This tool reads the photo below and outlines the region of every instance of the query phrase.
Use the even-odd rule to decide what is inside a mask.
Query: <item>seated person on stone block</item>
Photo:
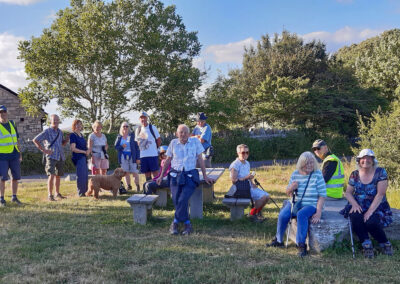
[[[269,194],[265,191],[259,188],[253,183],[254,175],[250,173],[250,165],[247,159],[249,155],[249,150],[248,146],[244,144],[237,145],[237,153],[238,157],[235,161],[231,163],[229,169],[232,182],[237,187],[247,186],[250,185],[250,190],[251,198],[254,203],[254,208],[252,208],[249,214],[250,220],[257,222],[261,222],[265,220],[262,216],[261,212],[263,208],[269,200]],[[245,180],[249,184],[243,183]]]
[[[378,162],[373,151],[369,149],[363,149],[356,158],[357,165],[357,169],[351,173],[345,194],[346,198],[349,202],[344,209],[340,213],[350,218],[353,230],[359,238],[363,248],[363,253],[366,258],[374,258],[374,252],[371,240],[369,234],[379,243],[379,247],[381,252],[386,255],[392,255],[393,251],[391,243],[387,238],[383,228],[388,226],[393,222],[391,209],[386,198],[386,192],[388,185],[388,177],[385,169],[378,166]]]
[[[162,182],[159,186],[156,181],[161,174],[165,164],[166,156],[166,152],[168,148],[168,146],[163,145],[165,146],[160,146],[159,151],[159,159],[161,160],[160,171],[158,175],[151,180],[144,183],[143,188],[146,195],[154,194],[156,193],[156,189],[161,188],[169,187],[168,178],[168,174],[171,168],[170,164],[163,176]]]
[[[296,241],[298,249],[298,257],[304,257],[307,253],[306,239],[309,225],[309,219],[314,224],[320,222],[324,202],[327,195],[325,182],[314,155],[310,152],[305,152],[300,155],[295,169],[290,178],[289,184],[286,189],[286,193],[289,197],[295,194],[295,205],[292,212],[291,202],[285,202],[280,212],[278,218],[276,235],[272,242],[266,245],[268,247],[284,247],[283,238],[288,224],[291,218],[297,218],[297,226]]]

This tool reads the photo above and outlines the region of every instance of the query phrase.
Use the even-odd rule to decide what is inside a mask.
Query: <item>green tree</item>
[[[176,14],[174,6],[164,7],[162,3],[156,0],[116,0],[112,2],[97,0],[72,0],[71,7],[59,11],[55,20],[49,29],[45,29],[40,37],[21,42],[19,46],[20,57],[25,63],[25,67],[30,83],[27,87],[20,91],[22,103],[30,113],[35,113],[52,99],[56,99],[64,117],[78,117],[86,121],[92,121],[96,119],[109,121],[109,130],[114,127],[114,122],[131,110],[153,110],[157,115],[165,117],[173,116],[183,120],[187,117],[195,100],[193,93],[201,85],[201,74],[198,69],[192,67],[192,59],[199,54],[200,46],[195,32],[187,32],[180,16]],[[182,111],[187,105],[188,111]]]
[[[393,29],[382,33],[381,35],[368,39],[358,44],[340,49],[336,54],[337,59],[343,62],[344,66],[351,68],[364,87],[379,88],[382,92],[383,96],[391,101],[399,98],[400,94],[400,29]]]

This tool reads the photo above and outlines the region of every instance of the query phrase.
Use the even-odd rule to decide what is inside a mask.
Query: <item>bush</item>
[[[216,135],[213,136],[212,144],[215,150],[215,155],[213,158],[213,162],[218,163],[224,163],[233,161],[236,157],[236,146],[240,144],[245,144],[249,146],[250,150],[249,160],[254,161],[269,160],[278,159],[297,158],[302,152],[311,150],[311,146],[314,141],[319,138],[324,139],[328,144],[333,153],[334,153],[338,156],[346,156],[351,155],[352,152],[349,143],[345,137],[338,135],[331,135],[321,136],[316,133],[310,132],[303,132],[299,131],[295,132],[290,132],[284,137],[276,137],[265,139],[260,139],[248,137],[241,131],[233,131],[224,137]]]
[[[400,125],[399,127],[400,119],[400,102],[394,102],[390,111],[384,113],[380,111],[373,114],[371,119],[365,124],[360,118],[359,122],[360,148],[354,148],[353,151],[357,155],[360,149],[366,148],[372,149],[375,153],[380,165],[386,169],[392,182],[400,183],[400,166],[399,168],[400,160]]]

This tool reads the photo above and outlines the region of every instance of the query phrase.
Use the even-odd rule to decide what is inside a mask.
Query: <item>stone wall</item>
[[[28,115],[24,109],[20,104],[20,101],[16,93],[15,93],[1,85],[0,86],[0,104],[6,106],[7,108],[9,120],[13,120],[17,127],[20,138],[21,147],[23,151],[29,150],[30,151],[36,151],[36,148],[33,143],[32,139],[43,130],[42,120],[45,116],[44,112],[38,117],[33,117]]]

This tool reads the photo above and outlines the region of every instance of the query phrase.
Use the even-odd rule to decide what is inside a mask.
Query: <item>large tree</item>
[[[20,91],[23,105],[33,114],[52,99],[56,99],[64,117],[78,117],[88,122],[98,119],[108,121],[111,130],[114,121],[133,110],[152,110],[156,116],[175,119],[171,122],[165,120],[162,129],[167,130],[174,127],[177,123],[186,119],[193,110],[194,93],[201,83],[201,72],[192,66],[192,59],[199,54],[200,46],[195,32],[187,32],[180,16],[176,14],[174,5],[166,7],[158,0],[116,0],[112,2],[100,0],[71,0],[71,7],[59,11],[51,27],[43,31],[42,35],[19,43],[20,57],[25,63],[26,72],[30,81],[29,85]]]

